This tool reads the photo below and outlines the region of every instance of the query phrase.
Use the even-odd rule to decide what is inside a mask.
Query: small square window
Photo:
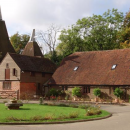
[[[74,68],[74,71],[76,71],[79,67],[78,66]]]
[[[114,64],[111,69],[114,70],[115,69],[117,65],[115,64]]]

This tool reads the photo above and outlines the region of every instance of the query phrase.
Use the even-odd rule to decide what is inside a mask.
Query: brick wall
[[[20,99],[24,99],[29,100],[34,98],[34,95],[36,95],[36,84],[34,83],[27,83],[21,82],[20,85]]]
[[[11,81],[11,89],[3,89],[3,83],[4,82],[0,81],[0,97],[3,98],[11,99],[14,98],[18,98],[19,100],[19,91],[20,89],[19,90],[20,86],[20,82],[18,81]]]

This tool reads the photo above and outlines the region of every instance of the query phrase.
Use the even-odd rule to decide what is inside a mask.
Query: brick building
[[[27,97],[32,99],[35,96],[43,96],[45,92],[46,87],[43,87],[43,84],[48,81],[51,77],[56,68],[55,64],[50,61],[49,59],[37,57],[28,56],[10,53],[7,53],[7,54],[2,61],[0,67],[0,92],[1,92],[0,96],[3,98],[7,98],[7,97],[6,93],[10,92],[11,93],[10,97],[8,94],[8,98],[10,98],[14,96],[13,94],[15,93],[15,97],[20,98],[25,98]],[[17,95],[16,93],[17,91]]]
[[[56,68],[56,65],[53,63],[48,59],[44,58],[44,57],[36,41],[35,40],[35,30],[33,30],[32,35],[24,50],[23,49],[22,55],[16,54],[15,53],[14,49],[11,44],[8,35],[6,28],[5,22],[2,20],[1,9],[0,12],[0,53],[1,51],[2,55],[0,58],[0,98],[14,98],[12,97],[19,98],[31,98],[31,99],[38,96],[42,96],[48,91],[48,87],[43,87],[43,84],[47,82],[50,79]]]
[[[82,88],[82,91],[83,95],[91,99],[94,98],[93,91],[93,89],[98,87],[101,89],[102,93],[102,98],[115,98],[113,92],[116,87],[120,87],[124,92],[123,99],[128,99],[130,94],[130,49],[120,49],[118,50],[99,51],[83,52],[77,52],[65,58],[62,62],[59,68],[54,73],[50,82],[50,86],[59,88],[65,90],[71,90],[73,87],[78,86]]]

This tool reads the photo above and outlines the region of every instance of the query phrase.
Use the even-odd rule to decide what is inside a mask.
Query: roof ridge
[[[118,49],[108,50],[101,50],[93,51],[89,51],[77,52],[72,53],[72,54],[79,53],[87,53],[98,52],[102,52],[115,51],[119,51],[126,50],[130,50],[130,48],[126,48],[122,49]]]
[[[37,58],[45,59],[46,58],[36,56],[32,56],[24,55],[13,53],[7,52],[12,55],[16,55],[28,57]]]

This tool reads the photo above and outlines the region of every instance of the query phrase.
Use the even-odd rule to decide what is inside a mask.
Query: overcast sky
[[[70,25],[75,24],[77,20],[83,18],[83,17],[92,16],[92,14],[102,14],[109,9],[115,8],[124,13],[128,12],[130,7],[130,0],[0,0],[0,4],[2,13],[3,20],[5,20],[7,28],[9,35],[12,35],[18,31],[20,34],[25,33],[29,34],[32,30],[34,28],[38,30],[45,30],[53,23],[59,26],[66,27]]]

